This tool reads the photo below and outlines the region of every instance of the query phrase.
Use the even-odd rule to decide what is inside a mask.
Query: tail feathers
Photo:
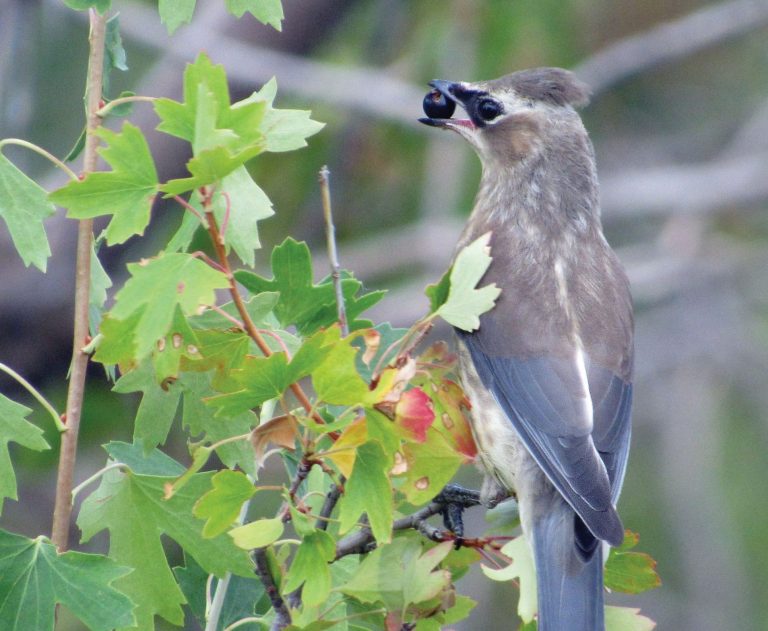
[[[533,524],[533,543],[537,577],[538,603],[538,631],[604,631],[604,613],[602,544],[597,539],[591,555],[586,553],[584,542],[576,543],[575,528],[578,518],[571,507],[564,500],[557,509],[535,520]]]

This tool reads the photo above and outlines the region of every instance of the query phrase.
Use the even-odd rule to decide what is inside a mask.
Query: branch
[[[346,478],[342,475],[340,475],[338,483],[331,486],[331,488],[327,494],[315,525],[316,529],[327,530],[329,522],[329,519],[342,494],[343,486],[346,482]]]
[[[768,3],[754,0],[733,0],[715,5],[711,5],[677,19],[663,23],[645,32],[621,40],[603,49],[574,68],[574,72],[583,80],[589,84],[595,94],[602,92],[623,80],[657,66],[679,60],[706,48],[757,29],[768,23]]]
[[[279,77],[281,91],[300,95],[306,99],[342,106],[381,118],[399,122],[414,128],[414,121],[418,113],[403,104],[420,104],[426,88],[413,85],[375,67],[343,67],[253,45],[223,35],[215,23],[199,18],[177,34],[167,46],[162,45],[169,40],[164,28],[156,18],[156,11],[139,3],[129,3],[121,10],[121,34],[154,50],[161,48],[166,58],[181,65],[205,49],[216,62],[225,65],[229,80],[248,86],[265,83],[274,76]],[[362,85],[369,85],[372,80],[376,86],[375,96],[358,88]]]
[[[69,529],[72,507],[72,488],[79,430],[84,394],[87,366],[89,357],[82,349],[86,346],[89,333],[89,312],[90,274],[93,234],[93,219],[79,220],[76,256],[76,270],[73,345],[71,368],[65,415],[67,431],[62,434],[59,461],[51,540],[61,553],[68,548]],[[89,57],[86,90],[86,135],[83,172],[88,173],[96,170],[98,156],[96,151],[99,140],[94,132],[102,122],[96,113],[99,109],[102,96],[102,88],[106,15],[101,15],[91,8],[90,13]]]
[[[59,432],[67,432],[67,427],[62,421],[61,416],[46,398],[25,379],[13,369],[1,362],[0,363],[0,371],[4,372],[13,378],[21,385],[39,402],[52,418],[56,427]]]
[[[285,628],[291,624],[291,618],[290,613],[282,597],[270,571],[267,557],[266,548],[258,548],[253,551],[253,556],[256,566],[256,573],[263,585],[275,612],[275,619],[272,626],[272,631],[279,631]]]
[[[273,353],[255,325],[246,307],[238,288],[227,257],[224,240],[219,231],[217,222],[211,207],[211,198],[207,191],[203,196],[203,206],[208,226],[208,230],[213,242],[217,257],[230,285],[229,290],[245,328],[246,332],[257,345],[263,354],[268,358]],[[289,387],[305,411],[317,422],[321,424],[325,422],[322,418],[314,409],[309,399],[300,384],[294,383]]]
[[[349,330],[342,287],[335,235],[335,228],[332,215],[329,181],[329,169],[324,165],[319,172],[319,176],[327,244],[327,248],[337,305],[338,319],[341,329],[342,337],[349,336]]]
[[[427,523],[428,519],[435,515],[444,513],[449,506],[457,506],[464,509],[480,505],[479,492],[464,489],[455,485],[447,485],[443,491],[428,505],[410,515],[398,519],[393,522],[393,531],[415,529],[431,540],[439,541],[454,540],[463,545],[464,540],[455,533],[438,529]],[[376,542],[370,529],[365,528],[340,540],[336,547],[336,559],[351,554],[360,554],[369,552],[376,547]],[[466,540],[471,542],[483,540]]]
[[[48,160],[55,166],[63,171],[73,180],[77,180],[78,176],[60,159],[38,145],[22,139],[12,138],[8,138],[0,141],[0,152],[4,146],[14,145],[26,148],[44,157]]]

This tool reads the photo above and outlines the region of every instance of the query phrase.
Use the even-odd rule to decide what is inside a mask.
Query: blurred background
[[[633,449],[620,508],[626,526],[641,534],[640,548],[657,559],[663,588],[629,599],[611,597],[611,602],[639,606],[665,630],[768,630],[768,314],[768,0],[705,3],[695,0],[343,0],[283,1],[286,17],[281,34],[246,17],[238,21],[225,13],[222,1],[200,1],[194,21],[168,37],[151,2],[116,0],[130,71],[113,75],[112,95],[127,88],[146,95],[180,97],[182,65],[202,50],[226,67],[234,98],[242,98],[276,74],[279,106],[309,109],[328,126],[301,152],[262,155],[251,167],[275,205],[276,215],[260,225],[265,252],[288,235],[307,240],[319,255],[324,251],[317,170],[329,164],[341,262],[372,288],[392,290],[371,316],[407,327],[427,310],[423,287],[441,276],[474,196],[480,163],[461,139],[417,124],[429,79],[488,79],[528,66],[557,65],[575,70],[594,89],[593,101],[582,113],[595,145],[602,188],[604,230],[628,269],[636,302],[637,360]],[[0,0],[0,137],[28,138],[62,157],[74,143],[83,125],[82,96],[87,48],[87,20],[55,0]],[[22,265],[3,226],[0,230],[0,360],[22,372],[63,409],[70,339],[75,223],[58,215],[46,223],[53,253],[46,275]],[[50,530],[56,455],[12,448],[22,503],[6,501],[0,527],[33,536]],[[105,456],[99,445],[110,439],[130,440],[134,399],[114,400],[98,366],[89,380],[76,482],[102,466]],[[469,620],[457,630],[510,628],[511,585],[490,583],[474,571],[459,588],[480,601]],[[155,254],[180,221],[179,210],[157,204],[148,236],[104,252],[106,266],[119,286],[127,262]],[[148,135],[163,179],[183,174],[183,146],[152,132],[156,120],[148,107],[139,105],[132,118]],[[64,183],[38,156],[9,146],[4,153],[49,190]],[[3,376],[0,387],[9,396],[36,408],[31,399]],[[485,527],[479,510],[470,517],[469,532]],[[56,438],[43,414],[34,414],[53,444]],[[169,451],[183,456],[183,438],[175,437]],[[461,481],[476,485],[480,478],[468,467]],[[325,275],[325,256],[318,256],[318,275]]]

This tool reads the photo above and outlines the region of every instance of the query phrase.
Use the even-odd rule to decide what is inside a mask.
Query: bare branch
[[[319,175],[327,245],[327,250],[337,305],[338,319],[343,337],[349,336],[349,330],[341,281],[340,270],[335,237],[335,227],[333,222],[329,182],[329,171],[326,165],[320,169]]]
[[[663,23],[647,31],[621,40],[603,49],[574,68],[574,72],[583,80],[589,84],[595,94],[605,91],[620,81],[660,65],[676,61],[709,47],[768,25],[768,3],[757,0],[733,0],[703,8],[678,19]]]
[[[267,557],[267,553],[265,548],[258,548],[253,551],[253,556],[256,566],[256,573],[263,585],[275,612],[275,619],[272,626],[272,631],[279,631],[285,628],[291,624],[291,618],[290,613],[281,595],[270,570]]]

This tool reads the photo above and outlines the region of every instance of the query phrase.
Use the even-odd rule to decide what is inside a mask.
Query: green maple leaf
[[[303,585],[302,600],[307,606],[314,606],[323,603],[329,596],[332,582],[329,564],[334,560],[336,548],[334,540],[326,531],[314,529],[309,533],[304,535],[287,575],[283,588],[284,593],[290,593]]]
[[[208,101],[208,107],[213,101],[216,111],[214,116],[223,114],[230,104],[229,90],[223,65],[214,65],[206,53],[201,53],[194,62],[186,66],[183,79],[183,103],[165,98],[157,99],[153,104],[160,121],[157,129],[193,143],[195,138],[195,125],[200,97]],[[205,88],[202,92],[199,87]]]
[[[113,391],[120,393],[142,392],[143,396],[139,406],[134,424],[134,440],[140,442],[146,452],[165,442],[176,414],[182,391],[180,384],[176,382],[159,385],[156,379],[154,370],[150,361],[145,361],[137,367],[123,375],[114,386]]]
[[[98,257],[96,249],[92,249],[91,260],[91,264],[89,304],[89,323],[91,333],[95,336],[101,322],[105,304],[107,299],[107,291],[112,285],[111,280]]]
[[[111,6],[111,0],[64,0],[64,3],[69,7],[76,10],[86,10],[90,8],[95,8],[102,16]]]
[[[2,512],[3,498],[17,499],[16,480],[9,454],[8,443],[13,442],[37,451],[51,448],[43,437],[43,431],[38,427],[27,421],[25,417],[31,413],[30,409],[7,398],[0,393],[0,512]]]
[[[200,519],[207,519],[202,531],[204,537],[213,537],[225,532],[238,517],[244,502],[251,498],[258,489],[253,484],[242,472],[225,469],[215,474],[212,479],[212,488],[200,498],[194,507],[194,516]]]
[[[82,531],[83,542],[106,528],[110,535],[110,557],[120,564],[134,568],[133,572],[117,581],[115,585],[137,603],[136,616],[138,629],[153,629],[153,616],[158,615],[175,624],[182,625],[184,616],[181,606],[185,601],[168,564],[160,537],[165,534],[174,540],[208,572],[223,577],[227,572],[246,577],[252,576],[252,565],[246,553],[234,546],[229,537],[205,538],[202,533],[202,522],[192,517],[193,506],[210,487],[212,472],[195,474],[168,500],[164,499],[165,486],[178,476],[180,465],[157,451],[143,459],[141,445],[127,445],[107,446],[113,457],[118,456],[132,468],[126,471],[111,470],[103,476],[99,488],[84,501],[77,522]]]
[[[213,379],[209,373],[184,372],[178,379],[183,392],[182,425],[188,429],[191,436],[203,435],[206,442],[212,443],[236,436],[241,436],[249,432],[258,422],[256,415],[249,410],[234,415],[215,417],[215,410],[205,404],[204,399],[211,396],[215,393],[211,385]],[[253,450],[248,440],[239,440],[234,442],[228,442],[217,447],[216,452],[224,464],[231,468],[238,467],[250,474],[256,474]]]
[[[224,177],[215,197],[213,209],[219,226],[224,225],[225,216],[228,216],[227,231],[225,236],[226,246],[235,252],[244,264],[252,267],[255,263],[255,255],[254,251],[261,248],[258,230],[258,222],[274,215],[272,203],[264,192],[255,182],[245,167],[240,166]],[[190,216],[191,212],[184,215]]]
[[[639,613],[640,609],[627,607],[605,606],[605,619],[606,631],[651,631],[657,626],[654,621]]]
[[[165,24],[169,35],[173,33],[181,25],[190,22],[194,13],[196,4],[196,0],[159,0],[158,7],[161,23]]]
[[[334,349],[339,345],[340,336],[338,326],[324,331],[320,331],[306,341],[302,345],[289,361],[285,352],[276,352],[268,357],[247,357],[241,367],[231,372],[232,383],[227,386],[229,392],[209,398],[207,403],[219,409],[218,415],[233,415],[258,406],[270,399],[280,397],[289,386],[310,374],[327,361]]]
[[[45,537],[31,539],[0,530],[0,627],[5,631],[53,631],[57,603],[63,604],[71,611],[92,631],[109,631],[114,628],[130,626],[135,620],[132,613],[134,605],[128,597],[114,588],[111,584],[131,571],[100,555],[71,552],[60,554]]]
[[[382,602],[388,611],[403,612],[409,604],[422,602],[433,599],[450,586],[451,576],[449,570],[435,569],[452,550],[452,542],[445,542],[429,549],[425,553],[418,536],[397,536],[389,545],[380,546],[368,555],[348,582],[339,589],[345,593],[363,602],[370,603]]]
[[[298,149],[307,145],[306,138],[318,133],[325,125],[310,118],[311,112],[303,110],[277,109],[272,106],[278,89],[276,81],[273,77],[259,90],[243,101],[264,101],[267,107],[261,126],[261,130],[266,139],[266,152],[284,152]]]
[[[352,345],[353,339],[349,337],[337,341],[328,351],[324,360],[312,372],[312,382],[319,399],[327,403],[335,405],[353,405],[362,404],[373,405],[382,397],[377,390],[371,390],[368,383],[362,378],[357,369],[359,350],[356,346]]]
[[[424,504],[437,495],[452,478],[463,461],[463,457],[459,454],[440,432],[434,428],[430,428],[427,432],[427,440],[423,442],[410,442],[403,445],[402,449],[405,460],[408,465],[405,477],[405,482],[399,490],[403,492],[410,503],[417,505]]]
[[[193,177],[171,180],[160,187],[167,197],[181,194],[194,189],[218,182],[239,168],[250,159],[262,151],[261,146],[251,146],[233,154],[231,150],[223,146],[218,146],[213,148],[202,151],[187,162],[187,169]]]
[[[282,21],[284,16],[282,7],[281,0],[225,0],[228,11],[239,18],[247,11],[264,24],[269,25],[280,31]]]
[[[506,568],[496,569],[481,565],[482,572],[489,578],[496,581],[518,580],[520,593],[517,612],[521,619],[527,623],[532,621],[537,610],[537,587],[534,561],[530,547],[523,536],[519,536],[503,546],[501,552],[512,560]]]
[[[345,488],[345,492],[340,501],[340,532],[346,532],[357,524],[362,512],[367,514],[373,535],[379,543],[390,542],[392,535],[391,529],[393,510],[392,492],[388,475],[392,460],[387,456],[378,442],[368,441],[357,448],[353,469]]]
[[[224,274],[210,267],[202,261],[189,255],[180,253],[169,253],[138,263],[127,265],[131,276],[116,296],[116,303],[110,313],[116,320],[126,320],[140,312],[133,336],[136,346],[136,360],[145,357],[170,330],[177,304],[184,315],[192,315],[203,305],[215,304],[215,289],[228,287],[228,283]]]
[[[605,584],[609,589],[626,593],[640,593],[661,586],[661,580],[656,571],[656,561],[647,554],[644,553],[629,551],[637,545],[639,538],[637,534],[630,531],[626,531],[624,540],[621,546],[611,549],[610,554],[605,566]]]
[[[72,181],[49,195],[50,201],[67,208],[69,216],[78,219],[109,215],[113,216],[105,232],[109,244],[122,243],[135,234],[142,234],[149,222],[151,207],[158,189],[157,173],[147,142],[140,129],[126,122],[120,134],[105,128],[100,128],[94,132],[109,146],[100,148],[99,152],[112,168],[110,172],[94,172],[87,174],[83,180]]]
[[[427,290],[427,294],[430,299],[433,314],[438,315],[451,325],[466,331],[476,330],[480,325],[479,316],[492,309],[501,291],[494,283],[478,289],[476,287],[492,262],[488,245],[491,233],[487,233],[460,250],[448,274],[449,285],[447,289],[445,276],[435,285],[430,286]]]
[[[300,335],[308,335],[335,322],[338,317],[335,290],[329,277],[318,284],[314,283],[310,251],[305,243],[288,238],[274,249],[271,256],[273,279],[266,279],[254,273],[244,270],[235,271],[236,280],[253,294],[265,292],[279,292],[279,298],[275,308],[275,315],[282,326],[295,325]],[[363,285],[346,272],[341,282],[350,330],[354,330],[371,324],[356,319],[358,315],[381,299],[385,292],[373,292],[357,297],[357,293]]]
[[[46,191],[28,177],[0,153],[0,214],[6,223],[15,246],[25,265],[33,264],[44,273],[46,270],[47,260],[51,253],[44,227],[43,220],[55,213],[55,208],[48,200]]]
[[[223,66],[214,66],[206,55],[200,54],[194,64],[187,66],[184,77],[184,104],[167,99],[160,99],[154,104],[161,121],[158,129],[192,142],[193,157],[186,166],[192,177],[172,180],[161,186],[161,190],[170,196],[218,182],[264,150],[266,142],[260,128],[266,107],[266,102],[258,100],[242,101],[230,106],[230,98]]]
[[[228,534],[239,548],[246,550],[250,550],[267,546],[278,540],[282,535],[284,531],[284,523],[281,517],[260,519],[232,529]]]
[[[302,334],[306,326],[322,306],[335,303],[335,296],[332,284],[314,285],[310,251],[306,243],[287,238],[283,243],[273,249],[271,256],[271,266],[274,277],[270,281],[254,273],[243,270],[235,272],[236,280],[253,294],[264,292],[279,292],[279,299],[274,313],[283,327],[294,323]]]

